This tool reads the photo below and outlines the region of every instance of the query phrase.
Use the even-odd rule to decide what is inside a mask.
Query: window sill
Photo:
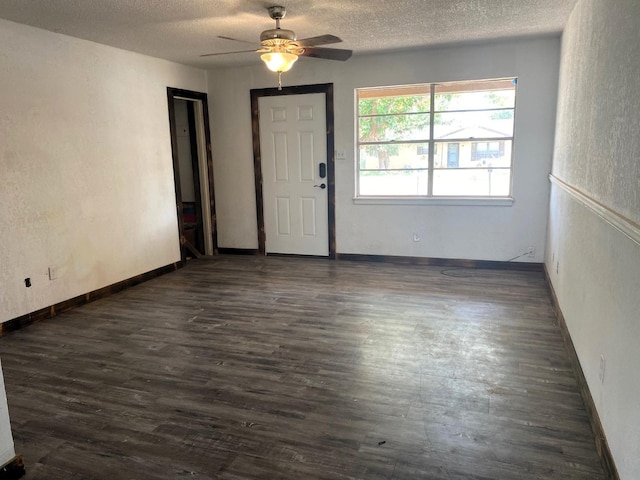
[[[445,206],[481,206],[504,207],[509,207],[513,205],[514,201],[513,197],[402,197],[369,196],[365,197],[353,197],[354,204],[371,205],[422,205]]]

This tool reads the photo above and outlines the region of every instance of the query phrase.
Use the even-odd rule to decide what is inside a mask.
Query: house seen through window
[[[512,152],[514,129],[516,79],[499,79],[357,89],[357,197],[509,197],[511,193]]]

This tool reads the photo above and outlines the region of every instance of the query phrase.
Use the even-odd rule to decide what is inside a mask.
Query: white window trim
[[[355,103],[355,124],[356,128],[355,137],[355,150],[354,154],[355,164],[355,194],[353,198],[353,204],[372,205],[406,205],[459,206],[479,206],[510,207],[514,204],[513,191],[513,186],[515,139],[515,125],[511,137],[500,137],[499,141],[511,141],[511,156],[509,196],[442,196],[434,195],[408,196],[395,195],[391,196],[359,195],[360,184],[359,151],[360,143],[358,139],[359,135],[359,124],[358,97],[356,88]],[[433,158],[438,140],[434,139],[433,120],[430,124],[429,153],[429,192],[433,191],[433,172],[435,171]],[[434,87],[439,83],[425,84],[429,88],[431,97],[430,115],[432,120],[436,112],[433,110],[435,93]],[[440,82],[441,83],[465,83],[464,81]],[[486,80],[504,80],[508,78],[496,78]],[[516,104],[513,108],[515,121]],[[482,81],[484,80],[470,80],[466,82]],[[517,83],[517,77],[512,79]],[[388,87],[377,87],[383,89]],[[368,87],[361,90],[368,90]],[[478,140],[483,141],[484,138]]]
[[[481,206],[504,207],[511,207],[515,201],[513,197],[460,197],[434,196],[430,197],[424,196],[357,196],[353,197],[353,204],[370,205],[408,205],[455,206]]]

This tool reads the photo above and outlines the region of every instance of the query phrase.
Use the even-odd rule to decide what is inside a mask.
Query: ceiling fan
[[[333,60],[345,61],[352,56],[352,50],[318,47],[322,45],[341,43],[341,39],[333,35],[327,34],[298,40],[294,31],[280,28],[280,21],[286,14],[286,8],[282,6],[271,6],[267,9],[270,17],[276,22],[276,27],[262,32],[260,36],[260,45],[257,49],[218,53],[213,53],[201,55],[203,57],[250,52],[262,53],[261,58],[271,71],[278,73],[278,79],[279,89],[281,89],[281,74],[290,70],[300,56]],[[244,41],[224,36],[218,38],[249,43]]]

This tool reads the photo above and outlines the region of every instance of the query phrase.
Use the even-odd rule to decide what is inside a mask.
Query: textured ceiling
[[[251,49],[252,44],[220,39],[220,35],[257,43],[261,31],[275,26],[265,10],[268,5],[277,5],[279,1],[247,0],[0,0],[0,17],[5,19],[120,48],[199,67],[248,64],[259,62],[255,54],[247,53],[201,58],[199,54]],[[386,50],[393,50],[476,41],[487,41],[506,37],[551,34],[561,32],[577,0],[296,0],[283,1],[288,10],[281,27],[293,30],[302,38],[328,33],[339,36],[344,42],[329,47],[353,49],[355,55]]]

